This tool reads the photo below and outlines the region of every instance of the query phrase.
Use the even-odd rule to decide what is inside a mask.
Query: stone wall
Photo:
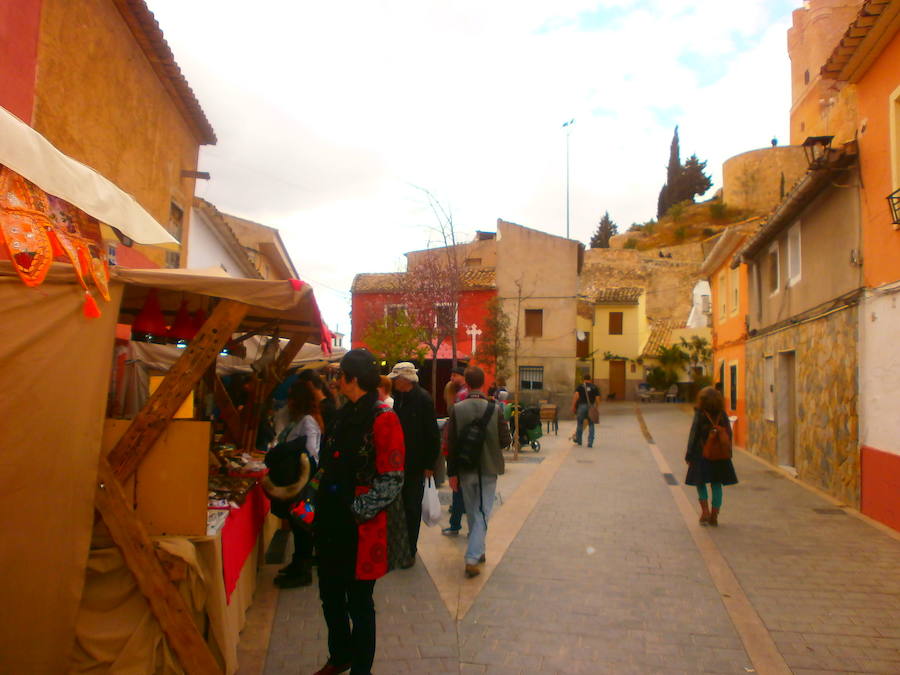
[[[795,464],[798,478],[828,493],[845,503],[858,508],[860,471],[857,398],[858,394],[857,361],[858,310],[854,307],[769,335],[748,340],[746,348],[747,413],[749,425],[748,450],[774,464],[778,463],[776,436],[778,421],[765,420],[765,357],[794,350],[796,401],[794,442]]]
[[[807,161],[801,146],[782,146],[754,150],[729,158],[723,165],[723,201],[730,207],[760,213],[767,213],[773,209],[807,171]]]

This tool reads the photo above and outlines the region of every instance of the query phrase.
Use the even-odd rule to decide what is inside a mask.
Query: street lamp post
[[[569,138],[572,127],[575,122],[574,118],[569,120],[561,126],[566,130],[566,238],[569,239],[570,225],[570,198],[569,165],[570,167],[569,156]]]

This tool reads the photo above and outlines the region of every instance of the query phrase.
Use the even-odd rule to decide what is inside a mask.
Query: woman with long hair
[[[703,448],[714,425],[725,428],[730,438],[733,437],[730,421],[724,410],[724,400],[722,394],[713,387],[705,387],[698,394],[693,421],[689,436],[685,458],[688,465],[685,484],[696,486],[701,510],[700,525],[717,526],[723,498],[723,485],[735,485],[738,481],[731,459],[709,460],[703,456]],[[710,510],[707,484],[711,484],[712,498],[712,506]]]
[[[281,411],[283,426],[270,453],[285,453],[302,466],[308,462],[309,468],[306,479],[315,473],[319,459],[319,452],[324,424],[319,405],[319,396],[311,383],[299,379],[291,388],[286,405]],[[275,515],[290,520],[294,543],[294,551],[290,564],[280,570],[274,582],[281,588],[290,588],[312,584],[312,572],[313,538],[311,532],[298,525],[291,517],[290,510],[299,495],[298,489],[295,495],[283,494],[284,499],[279,499],[271,493],[272,511]],[[271,475],[273,466],[267,461]]]
[[[336,412],[337,408],[334,394],[329,387],[317,373],[313,370],[303,370],[298,375],[298,381],[303,381],[308,382],[312,385],[314,394],[318,403],[324,425],[323,429],[327,430]]]

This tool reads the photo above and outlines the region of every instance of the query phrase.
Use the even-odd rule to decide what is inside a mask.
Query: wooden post
[[[310,333],[294,334],[279,354],[267,378],[255,381],[253,390],[246,406],[245,426],[243,430],[244,438],[244,449],[250,452],[255,446],[262,409],[275,388],[284,377],[294,358],[299,352]]]
[[[190,610],[175,586],[171,583],[165,570],[156,555],[154,545],[128,502],[123,489],[106,457],[100,457],[97,487],[95,495],[95,506],[100,513],[114,541],[121,551],[127,566],[133,575],[141,592],[147,600],[162,629],[168,643],[175,653],[186,673],[193,674],[219,674],[221,671],[195,623]]]
[[[231,300],[221,300],[217,306],[177,361],[173,365],[158,388],[132,422],[120,440],[109,454],[108,460],[120,481],[127,479],[137,468],[143,458],[170,423],[172,417],[236,330],[249,309],[249,305]]]
[[[215,402],[218,407],[221,418],[224,423],[229,436],[237,445],[241,442],[242,434],[242,427],[239,413],[234,406],[233,402],[220,378],[216,373],[213,367],[207,373],[206,379],[213,393]]]

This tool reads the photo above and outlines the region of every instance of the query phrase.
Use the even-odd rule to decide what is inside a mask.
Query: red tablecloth
[[[270,509],[270,503],[258,482],[248,493],[244,503],[239,509],[231,509],[222,531],[222,546],[223,572],[226,598],[228,602],[239,578],[243,565],[253,548],[257,543],[264,520]]]

